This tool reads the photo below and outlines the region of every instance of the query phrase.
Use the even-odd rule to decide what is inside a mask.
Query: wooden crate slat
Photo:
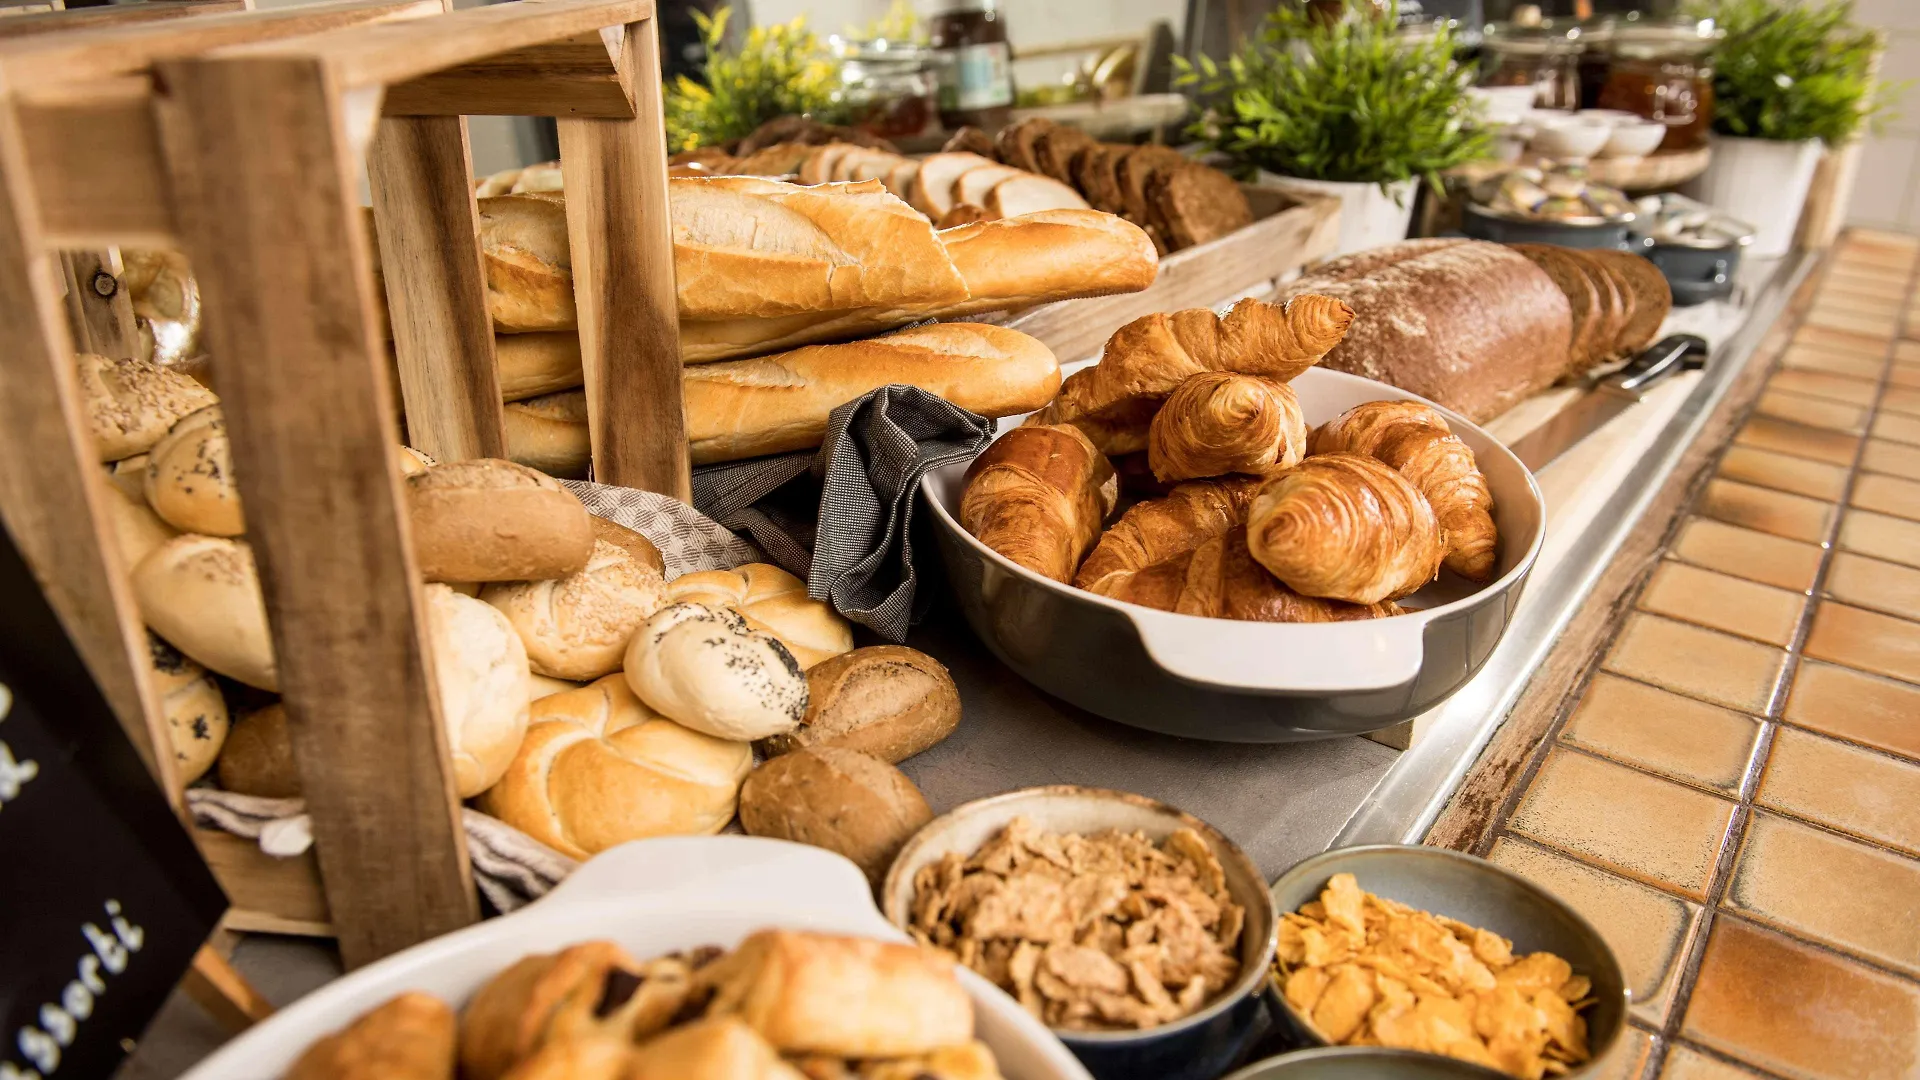
[[[92,88],[86,94],[39,95],[21,100],[17,107],[26,171],[33,186],[48,243],[63,247],[96,247],[117,244],[168,247],[178,233],[145,79],[123,77]]]
[[[67,33],[113,26],[162,21],[184,17],[249,10],[247,0],[147,0],[143,2],[71,9],[0,19],[0,40],[55,33]]]
[[[591,32],[558,42],[535,44],[400,83],[387,88],[382,110],[389,115],[521,115],[626,118],[636,115],[628,75],[618,64],[621,48],[620,35]]]
[[[158,68],[170,90],[157,109],[189,255],[208,298],[205,323],[274,634],[280,683],[328,900],[345,962],[355,967],[478,918],[435,685],[429,674],[425,611],[390,431],[395,412],[384,374],[384,348],[375,340],[370,255],[353,196],[354,172],[342,109],[321,62],[296,59],[170,60]]]
[[[389,117],[380,122],[368,152],[368,169],[379,228],[381,258],[411,445],[442,461],[506,456],[493,331],[488,311],[475,205],[471,190],[467,132],[463,117]]]

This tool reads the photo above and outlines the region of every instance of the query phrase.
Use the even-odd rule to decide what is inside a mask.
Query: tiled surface
[[[1608,937],[1634,985],[1633,1024],[1649,1046],[1639,1070],[1616,1056],[1599,1074],[1641,1080],[1920,1080],[1920,292],[1915,289],[1920,240],[1853,233],[1837,248],[1818,297],[1680,527],[1553,737],[1539,748],[1484,853],[1565,897]]]

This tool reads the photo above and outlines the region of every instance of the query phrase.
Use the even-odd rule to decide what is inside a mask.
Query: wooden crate
[[[1143,292],[1044,304],[1013,315],[1005,324],[1042,340],[1064,363],[1096,354],[1115,329],[1141,315],[1193,307],[1211,307],[1244,294],[1262,292],[1274,282],[1326,257],[1338,243],[1338,199],[1302,197],[1255,185],[1241,185],[1256,216],[1252,224],[1224,237],[1169,254],[1161,260],[1156,282]]]
[[[0,475],[0,509],[113,704],[176,800],[163,720],[141,675],[142,627],[99,513],[95,455],[80,420],[70,358],[74,347],[49,270],[59,248],[170,242],[186,250],[202,286],[207,336],[271,621],[282,689],[316,843],[313,859],[267,861],[226,837],[201,835],[202,848],[241,907],[236,924],[283,930],[334,929],[352,966],[473,921],[478,914],[433,682],[427,665],[423,602],[391,434],[398,426],[374,318],[370,256],[353,189],[363,159],[370,175],[412,433],[447,459],[499,453],[499,404],[467,166],[465,113],[559,116],[596,468],[611,481],[684,495],[688,489],[659,96],[660,79],[651,0],[538,0],[446,13],[437,0],[355,0],[345,3],[174,21],[1,45],[0,174],[7,196],[0,232],[0,299],[17,347],[0,359],[10,393],[0,396],[0,446],[15,464]]]

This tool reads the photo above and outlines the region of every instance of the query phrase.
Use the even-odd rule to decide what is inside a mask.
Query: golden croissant
[[[1121,327],[1106,343],[1100,362],[1067,378],[1054,402],[1028,420],[1034,424],[1072,424],[1082,429],[1103,452],[1112,455],[1147,449],[1149,424],[1163,401],[1189,376],[1204,371],[1232,371],[1287,382],[1315,363],[1342,340],[1355,314],[1343,301],[1307,293],[1282,306],[1248,298],[1240,301],[1223,317],[1204,307],[1144,316]]]
[[[1156,478],[1163,482],[1234,474],[1264,475],[1297,464],[1306,454],[1307,426],[1296,394],[1282,381],[1230,372],[1203,372],[1188,377],[1171,394],[1151,422],[1149,434],[1149,463]]]
[[[1308,457],[1297,466],[1268,478],[1256,495],[1248,516],[1248,544],[1254,558],[1292,589],[1306,595],[1369,604],[1406,597],[1436,578],[1445,550],[1434,512],[1419,491],[1398,473],[1370,457],[1337,453]]]
[[[1493,577],[1497,545],[1492,495],[1469,447],[1451,432],[1445,418],[1429,405],[1412,401],[1379,401],[1356,406],[1313,432],[1311,454],[1343,452],[1367,455],[1394,469],[1420,490],[1432,508],[1446,540],[1445,567],[1471,580],[1484,583]]]
[[[989,446],[968,468],[960,510],[960,524],[987,546],[1017,564],[1060,582],[1068,582],[1099,534],[1104,520],[1117,501],[1117,486],[1111,465],[1076,427],[1061,427],[1018,427]]]
[[[1101,537],[1073,580],[1077,587],[1100,592],[1100,582],[1110,575],[1138,570],[1185,552],[1245,522],[1251,501],[1261,482],[1258,477],[1228,477],[1215,480],[1197,480],[1177,485],[1166,497],[1143,501],[1128,509]]]
[[[1138,570],[1122,571],[1107,575],[1090,591],[1115,599],[1163,610],[1205,617],[1266,622],[1327,622],[1357,620],[1400,614],[1402,609],[1392,603],[1361,605],[1305,596],[1287,587],[1256,562],[1249,551],[1245,530],[1233,527],[1194,548]]]

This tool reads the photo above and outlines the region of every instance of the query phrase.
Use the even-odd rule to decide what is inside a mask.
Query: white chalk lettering
[[[37,778],[40,766],[33,760],[17,760],[11,749],[4,741],[0,741],[0,807],[17,798],[27,782]],[[4,721],[10,710],[13,696],[6,686],[0,683],[0,721]]]
[[[0,1080],[44,1080],[59,1068],[63,1048],[73,1045],[79,1033],[80,1023],[91,1017],[98,999],[109,987],[101,973],[118,974],[125,970],[132,954],[144,945],[144,929],[127,919],[118,900],[108,900],[104,906],[114,933],[110,935],[91,922],[82,925],[81,932],[92,952],[82,954],[75,966],[76,976],[63,987],[59,1001],[40,1004],[37,1014],[38,1024],[22,1026],[15,1035],[15,1046],[31,1067],[24,1070],[12,1062],[0,1061]]]

